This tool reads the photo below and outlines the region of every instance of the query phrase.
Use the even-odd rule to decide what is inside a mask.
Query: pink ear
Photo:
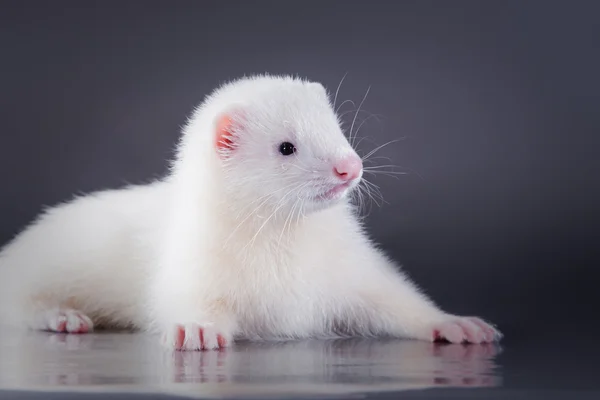
[[[217,150],[232,150],[234,146],[233,139],[233,122],[232,118],[227,115],[223,115],[218,119],[216,127],[216,144]]]

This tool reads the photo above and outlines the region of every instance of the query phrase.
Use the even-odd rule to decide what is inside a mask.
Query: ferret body
[[[348,196],[362,180],[362,162],[343,133],[324,86],[296,78],[264,75],[235,80],[214,91],[194,112],[183,132],[169,176],[150,184],[96,192],[48,209],[0,252],[0,324],[59,332],[82,333],[98,328],[132,328],[158,333],[167,347],[182,350],[214,349],[231,345],[236,339],[268,340],[350,336],[388,336],[426,340],[446,339],[451,342],[491,342],[502,336],[493,326],[476,317],[459,317],[443,311],[429,299],[369,239]]]

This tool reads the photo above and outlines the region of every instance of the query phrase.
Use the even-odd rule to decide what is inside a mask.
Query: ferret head
[[[350,144],[342,130],[325,88],[321,84],[288,77],[261,76],[235,81],[221,88],[213,95],[216,111],[213,123],[214,133],[214,148],[223,169],[222,180],[228,197],[273,210],[279,210],[286,214],[294,208],[305,213],[326,208],[345,200],[350,192],[358,185],[363,173],[362,161]]]

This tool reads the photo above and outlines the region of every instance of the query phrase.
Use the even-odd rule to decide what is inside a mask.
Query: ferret
[[[352,197],[363,177],[363,162],[345,135],[331,95],[322,84],[298,77],[265,74],[238,78],[218,87],[194,110],[184,127],[166,176],[149,183],[93,192],[46,209],[0,251],[0,323],[35,330],[83,334],[98,329],[131,329],[154,333],[167,348],[177,350],[208,350],[229,347],[238,340],[290,340],[307,338],[388,337],[457,343],[484,343],[498,341],[502,335],[495,326],[481,318],[454,315],[439,308],[369,237]]]

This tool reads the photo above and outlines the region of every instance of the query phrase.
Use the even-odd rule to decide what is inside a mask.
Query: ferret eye
[[[279,147],[279,151],[282,155],[287,156],[288,156],[296,152],[296,148],[295,147],[292,143],[288,142],[282,142]]]

